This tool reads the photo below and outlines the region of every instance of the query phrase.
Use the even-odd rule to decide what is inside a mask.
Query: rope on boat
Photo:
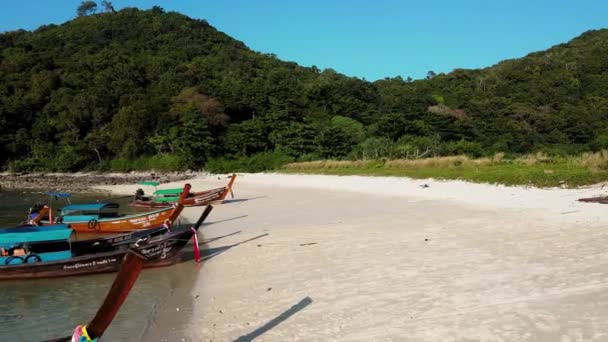
[[[146,244],[150,241],[150,236],[146,236],[146,237],[138,239],[135,243],[134,246],[139,248],[141,243]]]

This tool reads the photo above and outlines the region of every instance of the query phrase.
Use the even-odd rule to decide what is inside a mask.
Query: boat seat
[[[12,246],[14,247],[4,248],[0,248],[0,256],[22,256],[27,254],[26,250],[20,246]]]

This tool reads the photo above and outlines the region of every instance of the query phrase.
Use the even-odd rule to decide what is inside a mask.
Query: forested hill
[[[481,142],[483,147],[502,151],[526,152],[541,148],[549,151],[570,153],[608,148],[608,41],[608,29],[587,32],[566,44],[562,44],[545,51],[530,54],[524,58],[504,61],[490,68],[479,70],[456,70],[446,75],[441,75],[432,79],[430,87],[439,100],[449,107],[463,110],[476,128],[468,138]]]
[[[0,34],[0,162],[5,169],[34,170],[124,169],[151,166],[172,168],[200,167],[219,158],[234,159],[263,155],[270,159],[307,160],[322,158],[403,158],[464,153],[481,155],[499,152],[522,153],[540,150],[571,153],[608,147],[608,58],[608,30],[588,32],[567,44],[517,60],[506,61],[485,70],[458,70],[413,82],[399,78],[370,82],[341,75],[330,69],[304,68],[271,55],[251,51],[242,43],[218,31],[207,23],[155,7],[145,11],[131,8],[120,11],[82,16],[61,25],[42,26],[34,32],[16,31]]]

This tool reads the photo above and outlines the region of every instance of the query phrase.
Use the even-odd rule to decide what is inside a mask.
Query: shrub
[[[391,149],[392,142],[388,138],[384,138],[370,137],[361,143],[358,147],[359,152],[363,159],[376,159],[385,157],[389,156]]]
[[[591,144],[591,148],[595,151],[598,151],[608,149],[608,133],[604,133],[597,135]]]
[[[9,162],[8,166],[8,170],[12,172],[31,172],[37,169],[39,166],[36,160],[32,158],[25,158],[27,159],[14,160]]]
[[[110,167],[111,171],[120,172],[128,172],[132,170],[132,168],[131,161],[127,159],[121,158],[116,158],[118,159],[113,159],[110,163]]]
[[[288,163],[293,162],[294,158],[280,152],[274,151],[276,152],[266,152],[260,153],[250,156],[241,156],[231,159],[224,158],[212,159],[207,163],[206,168],[209,172],[216,173],[243,172],[260,172],[277,169]]]
[[[188,167],[188,163],[186,159],[179,155],[163,154],[158,154],[148,158],[146,166],[148,171],[149,170],[166,171],[164,172],[173,171],[183,170]]]
[[[188,163],[186,159],[179,155],[163,154],[159,154],[149,157],[142,157],[132,160],[121,158],[114,159],[110,163],[111,170],[117,172],[142,171],[149,171],[153,170],[166,172],[183,170],[188,167]]]
[[[442,155],[465,155],[476,158],[483,156],[483,149],[480,143],[463,140],[453,141],[443,144],[442,149]]]
[[[431,157],[437,155],[439,148],[439,137],[435,136],[413,136],[405,135],[400,137],[398,141],[392,144],[392,152],[390,156],[391,158],[400,159],[400,158],[411,159],[425,157]]]
[[[608,150],[601,150],[600,152],[592,153],[585,153],[578,157],[578,163],[583,166],[591,170],[608,170]]]

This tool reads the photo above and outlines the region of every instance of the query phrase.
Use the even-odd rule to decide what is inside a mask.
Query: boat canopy
[[[164,189],[155,191],[153,194],[158,196],[159,195],[178,195],[182,193],[183,189],[184,188],[177,188],[173,189]]]
[[[37,232],[44,232],[48,231],[55,230],[69,229],[69,226],[64,224],[54,224],[56,225],[33,226],[26,225],[22,226],[7,228],[0,228],[0,241],[2,238],[3,234],[10,233],[14,233]]]
[[[155,186],[155,187],[161,184],[159,182],[151,181],[141,181],[136,184],[151,186]]]
[[[17,232],[5,233],[0,235],[0,246],[8,246],[17,244],[26,243],[48,241],[66,241],[70,239],[72,231],[67,225],[62,225],[64,229],[51,230],[34,232]]]
[[[87,203],[83,204],[73,204],[66,206],[62,208],[62,211],[100,211],[103,209],[118,209],[119,205],[115,203]]]
[[[179,199],[179,197],[175,197],[172,196],[168,197],[160,197],[154,198],[154,201],[158,203],[164,203],[177,202]]]
[[[119,205],[115,203],[90,203],[86,204],[74,204],[63,207],[61,213],[62,216],[65,223],[87,220],[86,221],[95,219],[96,220],[101,218],[114,217],[118,216]]]
[[[63,192],[49,192],[45,193],[45,194],[59,198],[68,198],[72,196],[72,194],[71,193]]]

